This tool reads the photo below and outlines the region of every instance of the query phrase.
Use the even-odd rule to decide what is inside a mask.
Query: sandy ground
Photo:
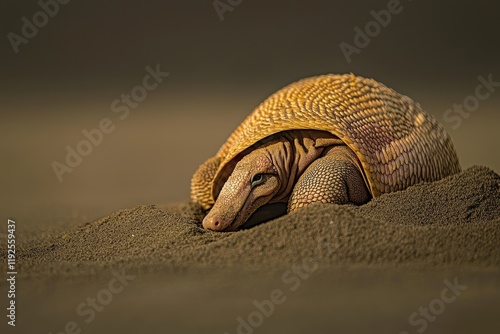
[[[89,222],[64,231],[29,237],[19,243],[18,262],[20,295],[18,301],[29,320],[18,319],[22,332],[59,331],[67,328],[95,333],[153,331],[164,330],[181,333],[305,333],[347,332],[352,333],[445,333],[493,332],[498,328],[500,245],[500,176],[486,167],[474,167],[435,183],[417,185],[404,191],[382,196],[363,206],[316,205],[240,232],[220,233],[203,230],[200,225],[202,209],[189,203],[168,206],[146,205],[118,211],[93,222]],[[42,301],[48,306],[41,309],[35,301]]]

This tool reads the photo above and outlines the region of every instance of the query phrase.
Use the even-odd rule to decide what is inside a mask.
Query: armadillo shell
[[[269,136],[286,130],[306,129],[327,131],[338,137],[354,151],[362,164],[370,190],[373,196],[405,189],[414,184],[424,181],[434,181],[460,171],[460,166],[451,138],[436,120],[411,99],[373,80],[356,76],[352,74],[338,75],[331,74],[307,78],[291,84],[276,92],[259,105],[231,135],[216,155],[221,161],[213,182],[212,197],[216,198],[235,165],[235,161],[244,151]]]

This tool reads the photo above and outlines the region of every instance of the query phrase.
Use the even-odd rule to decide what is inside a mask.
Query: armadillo
[[[460,171],[460,164],[450,136],[436,119],[424,111],[418,103],[374,80],[349,74],[340,75],[328,74],[300,80],[281,89],[266,99],[240,124],[214,156],[201,165],[191,179],[191,199],[209,211],[202,223],[204,228],[216,231],[235,231],[260,207],[274,203],[286,203],[288,213],[316,203],[328,203],[361,205],[382,194],[403,190],[418,183],[435,181]]]

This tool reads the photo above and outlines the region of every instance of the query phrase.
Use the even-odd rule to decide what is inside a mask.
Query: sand
[[[362,206],[316,205],[242,231],[222,233],[203,230],[200,223],[203,213],[200,208],[188,202],[172,205],[146,205],[114,212],[103,218],[60,232],[45,233],[34,238],[20,236],[18,259],[18,330],[23,333],[34,332],[63,333],[68,323],[85,333],[129,333],[152,332],[191,333],[366,333],[484,333],[497,331],[500,305],[500,176],[486,167],[472,167],[458,174],[432,184],[421,184],[400,192],[381,196]],[[117,274],[130,278],[119,292],[109,292]],[[93,297],[100,307],[91,320],[89,302]],[[424,317],[422,310],[430,312],[429,318]]]
[[[202,229],[200,223],[203,213],[196,205],[185,203],[175,206],[146,205],[115,212],[96,221],[86,223],[73,230],[45,237],[23,246],[20,255],[23,275],[81,275],[96,274],[96,269],[118,265],[141,272],[198,268],[231,268],[241,270],[277,269],[310,257],[330,267],[342,264],[388,265],[416,264],[430,266],[465,264],[500,267],[500,177],[486,167],[472,167],[456,175],[435,183],[417,185],[406,190],[376,198],[364,206],[315,205],[246,230],[228,233],[218,233]]]

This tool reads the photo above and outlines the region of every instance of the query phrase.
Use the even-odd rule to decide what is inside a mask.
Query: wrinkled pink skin
[[[324,145],[317,147],[315,138],[308,138],[300,134],[293,137],[285,137],[254,150],[242,158],[237,164],[219,194],[214,205],[203,221],[204,228],[216,231],[234,231],[239,227],[260,207],[268,203],[287,202],[296,181],[309,164],[321,155],[325,149]],[[256,174],[262,174],[262,178],[256,182],[251,182]]]

